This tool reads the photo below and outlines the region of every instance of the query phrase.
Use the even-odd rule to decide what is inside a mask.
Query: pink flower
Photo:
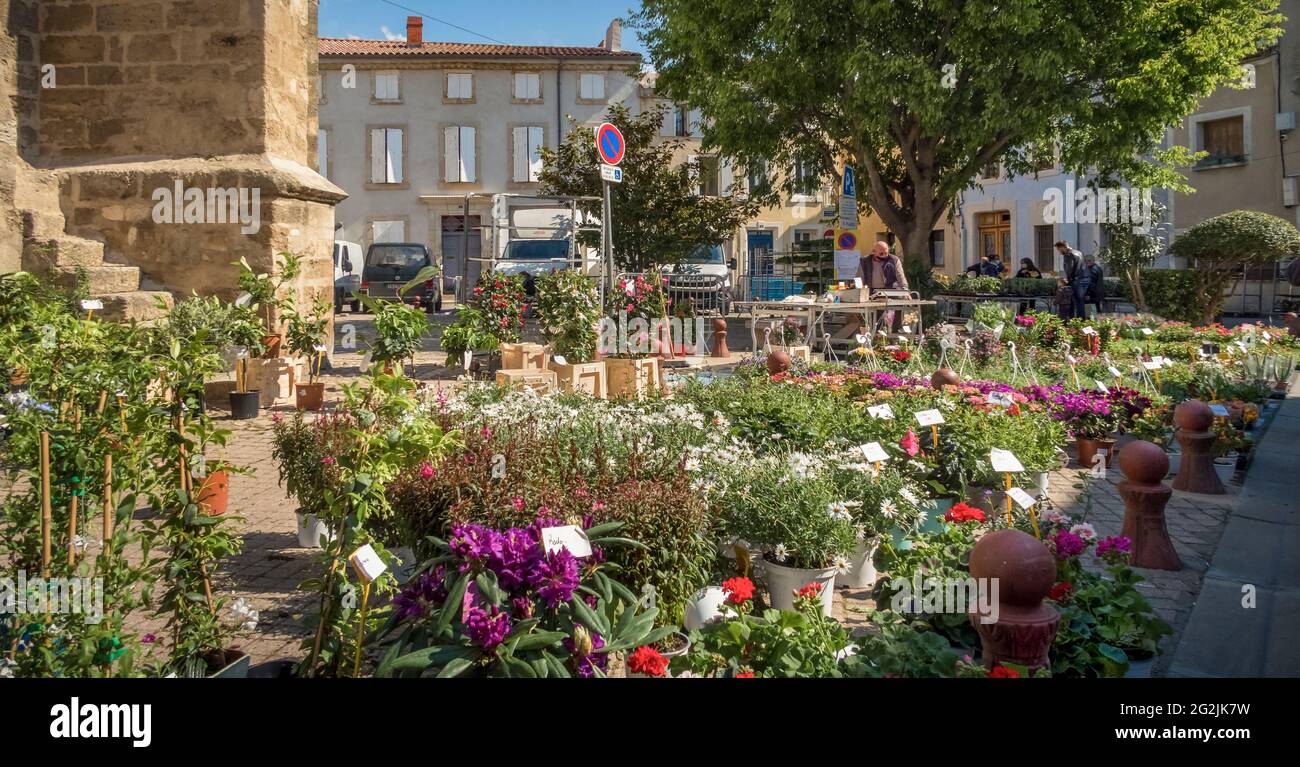
[[[525,505],[524,498],[517,496],[511,497],[511,503],[513,507],[516,511],[523,511]]]
[[[920,451],[920,444],[917,435],[910,429],[900,441],[900,446],[910,458],[916,456]]]
[[[321,459],[321,463],[327,466],[331,466],[336,463],[336,459],[332,456],[326,456]]]
[[[420,471],[422,478],[430,478],[435,475],[434,469],[430,462],[425,461],[421,466]]]
[[[634,312],[634,305],[630,303],[628,304],[627,304],[625,308],[626,312],[630,314]]]
[[[480,434],[483,439],[490,439],[493,433],[489,427],[485,426],[481,428]]]
[[[281,422],[283,418],[282,414],[278,413],[272,413],[271,419],[273,423],[277,423]]]

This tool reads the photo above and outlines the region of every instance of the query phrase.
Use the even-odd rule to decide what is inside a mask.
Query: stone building
[[[293,251],[306,259],[299,291],[324,291],[332,287],[333,206],[346,195],[315,171],[317,0],[0,0],[0,270],[49,271],[70,282],[81,269],[111,317],[149,319],[158,315],[157,301],[196,291],[234,296],[237,259],[244,256],[256,269],[271,270],[275,253]]]

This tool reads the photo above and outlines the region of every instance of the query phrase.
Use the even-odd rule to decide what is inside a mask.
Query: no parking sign
[[[618,128],[610,123],[606,122],[595,128],[595,140],[599,156],[605,164],[615,166],[620,164],[625,152],[625,143],[622,135]]]

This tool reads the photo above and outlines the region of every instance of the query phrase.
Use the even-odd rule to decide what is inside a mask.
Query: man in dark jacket
[[[1104,300],[1104,272],[1102,268],[1096,261],[1094,256],[1088,255],[1084,259],[1089,277],[1090,283],[1087,295],[1087,302],[1095,305],[1097,314],[1101,313]]]
[[[1072,317],[1077,318],[1086,318],[1085,304],[1091,283],[1091,277],[1081,254],[1078,250],[1071,248],[1067,241],[1062,240],[1054,244],[1056,248],[1063,256],[1063,275],[1067,285],[1071,288],[1073,298]]]

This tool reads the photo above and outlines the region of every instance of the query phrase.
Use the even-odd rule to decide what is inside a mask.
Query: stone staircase
[[[91,298],[103,301],[103,309],[96,314],[103,319],[121,322],[131,321],[150,322],[165,316],[175,301],[169,292],[142,289],[140,268],[133,266],[106,262],[104,243],[66,232],[66,221],[60,210],[58,178],[49,171],[34,170],[19,175],[14,202],[21,213],[23,226],[23,269],[51,276],[56,283],[70,288],[76,286],[78,272],[85,272]]]

